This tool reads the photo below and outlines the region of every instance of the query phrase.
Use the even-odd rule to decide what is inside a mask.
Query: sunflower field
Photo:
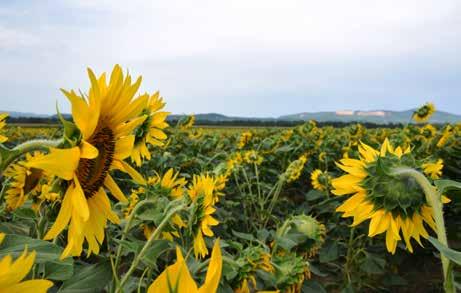
[[[173,125],[167,123],[168,112],[164,111],[165,101],[158,93],[138,93],[142,78],[133,78],[116,65],[110,74],[95,75],[89,68],[89,90],[62,90],[62,94],[70,102],[72,119],[66,119],[58,112],[60,127],[32,128],[7,125],[7,113],[0,114],[0,292],[395,292],[457,292],[459,276],[457,267],[461,262],[461,220],[461,125],[433,125],[425,123],[436,109],[430,102],[415,111],[412,122],[397,128],[366,128],[360,124],[340,128],[320,127],[313,121],[291,128],[229,129],[206,129],[194,126],[194,117],[190,116]]]

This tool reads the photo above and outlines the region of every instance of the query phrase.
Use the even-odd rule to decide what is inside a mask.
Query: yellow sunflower
[[[165,120],[170,113],[159,110],[164,108],[165,104],[162,97],[161,98],[158,91],[147,100],[147,103],[141,114],[146,115],[144,122],[135,129],[135,138],[133,151],[131,155],[131,159],[137,166],[141,166],[141,159],[145,159],[150,160],[151,156],[150,151],[148,150],[147,143],[155,146],[162,146],[163,142],[167,137],[163,130],[169,126]]]
[[[288,183],[292,182],[296,180],[300,177],[305,165],[307,161],[307,159],[306,155],[301,155],[298,159],[290,163],[285,172],[284,175]]]
[[[449,125],[447,125],[444,129],[442,134],[436,145],[438,148],[442,148],[446,144],[448,140],[452,135],[452,127]]]
[[[222,269],[222,257],[219,240],[216,240],[214,244],[206,275],[204,284],[199,288],[197,286],[190,273],[181,251],[178,246],[176,250],[177,259],[175,263],[167,267],[154,281],[149,287],[147,292],[150,293],[161,292],[194,293],[211,293],[217,291],[221,277]]]
[[[253,164],[260,165],[263,161],[263,157],[259,155],[257,151],[253,150],[248,150],[250,151],[246,151],[243,155],[243,161],[249,164]]]
[[[150,177],[147,182],[148,185],[154,185],[159,184],[161,188],[167,192],[168,196],[174,199],[181,198],[184,194],[184,188],[187,182],[184,178],[178,178],[180,172],[175,172],[171,167],[162,177],[158,173],[155,177]],[[174,237],[179,237],[179,234],[175,227],[180,228],[187,227],[180,215],[177,214],[172,217],[172,222],[175,228],[171,231],[162,231],[162,238],[169,240],[173,240]],[[155,229],[148,225],[144,225],[144,234],[146,237],[148,239]]]
[[[210,237],[214,236],[214,234],[210,227],[218,225],[220,222],[211,216],[216,210],[213,203],[217,201],[217,197],[215,194],[215,181],[211,176],[205,175],[199,175],[201,176],[194,175],[192,183],[188,190],[188,194],[190,198],[196,205],[196,210],[194,210],[195,223],[194,232],[194,253],[196,258],[200,257],[204,257],[209,253],[204,240],[203,235]]]
[[[0,260],[0,292],[23,293],[43,293],[47,292],[49,288],[53,286],[53,284],[50,280],[40,279],[22,281],[28,274],[34,264],[36,254],[35,250],[29,254],[26,247],[22,254],[14,262],[11,255],[7,255]],[[5,237],[5,233],[0,233],[0,244],[2,243]]]
[[[45,155],[37,151],[32,154],[27,153],[25,159],[9,166],[4,172],[4,176],[10,178],[6,191],[5,196],[6,203],[9,210],[13,210],[22,206],[29,196],[37,196],[41,190],[41,186],[40,182],[45,176],[43,170],[26,166],[29,163],[40,159]]]
[[[117,200],[127,202],[126,198],[109,172],[116,169],[128,173],[136,182],[145,183],[141,175],[123,160],[131,155],[135,138],[131,132],[145,120],[146,116],[141,116],[141,112],[149,97],[147,94],[134,98],[141,82],[141,76],[132,84],[130,75],[124,76],[121,67],[116,65],[113,70],[107,85],[105,73],[97,79],[92,71],[88,69],[91,86],[87,98],[78,95],[73,91],[62,91],[71,102],[73,120],[81,132],[82,136],[78,146],[66,149],[51,148],[50,153],[33,162],[29,162],[28,166],[44,170],[65,180],[67,186],[56,221],[45,236],[46,240],[56,238],[70,223],[67,235],[67,245],[61,257],[80,256],[84,239],[88,244],[88,254],[99,254],[99,246],[103,241],[105,227],[108,219],[113,223],[119,223],[119,217],[112,211],[110,201],[105,191],[106,187]]]
[[[344,213],[342,217],[354,217],[352,226],[355,226],[370,218],[370,223],[368,236],[373,237],[386,231],[386,246],[388,251],[394,255],[398,241],[402,239],[401,232],[407,248],[411,253],[413,249],[410,242],[412,237],[421,245],[421,235],[424,239],[429,236],[424,223],[434,230],[436,229],[432,209],[428,204],[421,188],[412,178],[404,178],[391,175],[388,171],[394,166],[412,166],[414,159],[410,153],[410,148],[402,149],[401,147],[393,148],[386,138],[379,152],[362,142],[359,147],[360,159],[343,159],[336,165],[348,174],[332,180],[333,194],[338,195],[354,194],[335,210]],[[447,198],[443,198],[443,202],[447,202]]]
[[[239,139],[238,146],[237,144],[238,149],[240,149],[244,148],[246,144],[250,141],[253,135],[251,132],[247,131],[242,133]]]
[[[6,121],[5,121],[8,116],[8,114],[6,113],[1,113],[0,116],[0,132],[6,125]],[[7,137],[0,134],[0,143],[3,143],[7,141],[8,139]]]
[[[426,104],[417,109],[413,114],[412,117],[415,121],[420,123],[425,122],[432,116],[435,111],[435,107],[434,104],[430,103],[426,103]]]
[[[438,159],[437,162],[433,163],[426,163],[422,164],[422,167],[425,174],[430,176],[432,180],[433,179],[439,179],[442,175],[443,164],[443,160],[442,159]]]
[[[330,184],[330,177],[326,171],[324,172],[319,169],[315,169],[311,174],[311,183],[314,188],[315,189],[321,191],[326,191],[328,188]]]

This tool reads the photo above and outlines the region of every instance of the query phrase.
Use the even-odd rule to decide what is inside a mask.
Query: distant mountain
[[[278,122],[285,121],[290,122],[314,120],[321,122],[365,122],[378,124],[401,123],[406,123],[411,121],[411,117],[414,110],[400,111],[388,111],[384,110],[366,111],[360,111],[345,110],[333,112],[305,112],[296,114],[286,115],[278,117],[246,117],[228,116],[217,113],[213,113],[195,114],[196,122],[204,121],[208,122],[231,122],[236,121],[243,122],[247,121],[256,122]],[[461,115],[452,114],[447,112],[440,111],[436,111],[428,122],[435,123],[456,123],[461,122]],[[56,115],[47,115],[31,113],[15,112],[8,112],[11,118],[46,118],[51,119],[56,118]],[[189,115],[181,114],[168,115],[168,121],[177,120]],[[67,119],[71,118],[70,114],[62,114]],[[8,111],[0,111],[0,113]]]
[[[33,118],[48,118],[52,115],[43,114],[40,114],[25,112],[5,111],[0,110],[0,113],[8,113],[9,117],[16,118],[24,117]]]
[[[400,111],[387,111],[383,110],[369,111],[354,111],[347,110],[343,111],[329,112],[302,113],[282,116],[277,119],[288,121],[295,121],[304,120],[302,121],[315,120],[321,122],[369,122],[378,124],[401,123],[408,123],[411,119],[414,110]],[[436,111],[428,121],[432,123],[454,123],[461,122],[461,115],[457,115],[441,111]]]

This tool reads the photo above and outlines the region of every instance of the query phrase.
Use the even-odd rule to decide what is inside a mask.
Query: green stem
[[[37,150],[46,150],[51,147],[56,147],[64,141],[62,139],[54,140],[36,139],[38,140],[30,140],[18,145],[12,149],[3,148],[1,154],[2,158],[0,161],[0,174],[14,161],[18,158],[25,153],[28,153]]]
[[[125,240],[130,228],[131,228],[131,224],[133,220],[135,215],[140,208],[146,204],[155,203],[155,201],[151,200],[142,200],[136,205],[129,216],[128,220],[122,233],[121,241],[119,242],[123,242]],[[117,250],[115,262],[115,267],[118,268],[119,263],[123,245],[119,244]]]
[[[437,230],[437,237],[440,242],[448,247],[448,244],[445,226],[443,214],[443,206],[441,200],[441,195],[433,185],[428,180],[425,176],[416,170],[406,167],[400,167],[392,170],[391,175],[411,177],[418,183],[423,190],[427,201],[433,209],[433,214]],[[444,277],[444,282],[445,292],[450,293],[454,292],[454,283],[452,271],[450,268],[450,261],[442,253],[440,254]]]
[[[136,269],[139,263],[146,252],[150,247],[154,240],[156,240],[162,231],[164,227],[168,224],[169,220],[178,212],[186,207],[185,203],[171,209],[159,225],[152,234],[137,256],[136,256],[127,272],[122,279],[119,286],[115,292],[122,292],[124,284],[126,283],[131,275]]]

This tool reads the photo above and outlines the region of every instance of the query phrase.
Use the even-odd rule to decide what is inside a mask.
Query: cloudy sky
[[[91,67],[98,73],[109,71],[116,62],[135,75],[143,75],[142,92],[160,90],[166,100],[168,110],[175,113],[194,113],[217,112],[230,115],[261,116],[275,116],[292,113],[352,109],[368,110],[375,109],[403,110],[415,107],[427,101],[433,101],[439,109],[461,114],[461,0],[432,1],[420,0],[347,1],[241,0],[147,1],[89,0],[40,1],[2,0],[0,6],[0,110],[46,113],[54,113],[56,100],[63,111],[69,111],[69,105],[58,88],[88,90],[86,68]]]

